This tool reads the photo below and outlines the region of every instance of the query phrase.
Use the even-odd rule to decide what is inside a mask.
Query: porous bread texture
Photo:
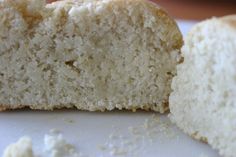
[[[174,20],[169,17],[161,8],[150,2],[143,0],[74,0],[60,1],[46,5],[44,1],[40,0],[4,0],[0,2],[0,102],[2,109],[14,109],[20,107],[27,106],[33,109],[43,109],[50,110],[56,108],[68,108],[75,107],[79,109],[93,111],[97,110],[128,109],[150,109],[156,111],[165,112],[168,108],[168,98],[171,90],[170,86],[172,78],[176,73],[176,65],[179,61],[179,50],[182,45],[182,36]]]
[[[198,139],[206,139],[209,144],[215,149],[219,150],[220,154],[226,157],[235,157],[236,143],[236,67],[236,16],[227,16],[229,17],[217,18],[213,18],[197,24],[189,33],[184,40],[185,43],[182,49],[182,55],[184,58],[184,62],[177,66],[177,76],[173,78],[172,86],[173,90],[170,96],[170,116],[171,120],[187,133]]]

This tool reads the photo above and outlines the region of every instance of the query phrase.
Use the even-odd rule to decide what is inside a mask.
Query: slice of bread
[[[173,77],[176,73],[176,66],[180,60],[179,50],[182,45],[182,36],[174,20],[169,17],[166,12],[151,2],[143,0],[71,0],[61,1],[46,5],[43,0],[2,0],[0,3],[0,104],[2,110],[7,109],[13,109],[23,107],[29,107],[33,109],[43,109],[50,110],[56,108],[66,108],[75,107],[79,109],[93,111],[97,110],[128,109],[134,110],[139,109],[150,109],[156,111],[163,112],[168,109],[168,98],[171,91],[170,85]]]
[[[214,149],[218,149],[221,155],[228,157],[235,157],[236,147],[236,15],[220,18],[214,18],[197,24],[184,39],[185,43],[182,49],[182,54],[184,58],[184,62],[177,66],[177,75],[173,80],[172,85],[173,91],[170,97],[170,119],[174,122],[187,133],[198,139],[202,139],[209,143]]]

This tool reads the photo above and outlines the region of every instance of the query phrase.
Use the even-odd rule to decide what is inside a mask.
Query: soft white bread
[[[176,73],[176,65],[180,59],[179,54],[179,50],[182,45],[182,36],[174,20],[169,17],[164,11],[153,3],[143,0],[71,0],[61,1],[46,5],[43,0],[2,0],[0,3],[0,103],[2,109],[12,109],[26,106],[35,109],[43,109],[66,108],[75,107],[79,109],[93,111],[97,110],[128,109],[134,110],[140,108],[163,112],[168,109],[168,98],[171,90],[170,85],[173,77]]]
[[[196,25],[189,33],[184,40],[185,42],[182,50],[182,54],[184,58],[184,62],[177,66],[177,75],[173,80],[172,85],[173,91],[170,97],[170,119],[174,122],[187,133],[198,139],[206,140],[214,149],[218,149],[221,155],[228,157],[235,157],[236,149],[236,15],[226,17],[207,20]]]

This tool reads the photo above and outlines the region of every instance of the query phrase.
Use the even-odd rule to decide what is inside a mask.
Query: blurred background
[[[217,17],[227,15],[236,14],[236,0],[149,0],[158,4],[164,8],[173,17],[178,19],[195,20],[201,20],[215,16]],[[47,0],[48,2],[52,2],[57,0]]]
[[[201,20],[212,17],[213,16],[217,16],[215,17],[233,14],[236,14],[236,0],[150,0],[158,4],[167,10],[171,16],[180,19],[197,20]]]

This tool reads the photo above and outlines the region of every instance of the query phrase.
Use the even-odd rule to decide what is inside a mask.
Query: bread
[[[128,109],[132,110],[141,109],[148,109],[156,111],[163,112],[168,109],[168,98],[171,91],[170,85],[172,78],[176,73],[176,66],[180,60],[179,50],[182,45],[182,36],[174,20],[169,17],[166,12],[152,2],[141,0],[69,0],[56,2],[46,5],[43,0],[2,0],[0,3],[0,104],[2,110],[7,109],[15,109],[21,107],[29,107],[33,109],[40,109],[51,110],[57,108],[68,108],[75,107],[82,110],[96,111],[97,110]]]
[[[219,150],[220,154],[226,157],[235,157],[236,145],[236,67],[236,15],[226,17],[209,19],[198,24],[191,30],[184,40],[184,45],[182,49],[182,55],[184,58],[184,62],[177,66],[177,76],[173,78],[172,87],[173,91],[170,96],[170,119],[174,122],[187,133],[198,139],[204,139],[215,149]]]

